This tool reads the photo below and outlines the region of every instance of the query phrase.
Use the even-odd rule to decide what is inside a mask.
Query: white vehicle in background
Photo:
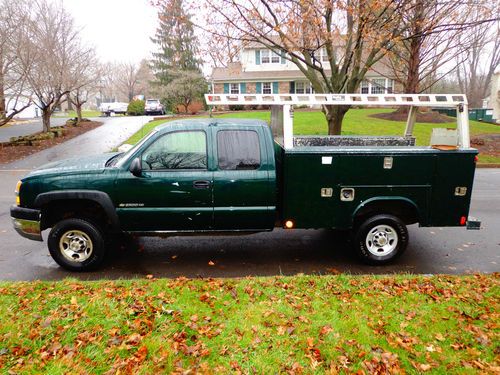
[[[118,102],[110,102],[108,103],[103,103],[99,106],[99,110],[102,114],[103,115],[108,117],[112,114],[126,114],[127,112],[128,107],[128,103]]]
[[[164,107],[158,99],[147,99],[145,103],[145,114],[147,115],[151,115],[155,114],[160,115],[164,115],[165,113]]]

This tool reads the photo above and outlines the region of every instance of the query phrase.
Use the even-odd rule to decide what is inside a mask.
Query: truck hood
[[[119,153],[105,153],[107,154],[102,154],[76,158],[67,159],[49,163],[41,166],[35,169],[25,177],[31,177],[52,174],[58,174],[56,175],[71,173],[69,174],[78,173],[101,173],[104,169],[107,161]]]

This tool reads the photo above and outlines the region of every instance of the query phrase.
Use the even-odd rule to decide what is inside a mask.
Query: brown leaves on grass
[[[97,351],[104,359],[110,373],[164,372],[191,373],[264,372],[261,368],[254,368],[254,357],[276,371],[291,374],[356,372],[370,374],[446,371],[468,368],[491,374],[499,365],[497,360],[488,359],[498,355],[498,301],[491,297],[498,286],[497,277],[359,277],[330,276],[326,277],[308,277],[195,281],[182,278],[167,280],[150,279],[130,282],[107,282],[94,285],[70,281],[59,284],[22,284],[15,287],[0,287],[0,298],[10,298],[10,304],[24,310],[29,323],[21,335],[0,333],[0,365],[17,372],[35,372],[50,363],[63,367],[69,363],[82,365],[74,372],[84,372],[91,368],[93,359],[85,354]],[[286,362],[277,369],[275,359],[265,360],[276,352],[282,353]],[[96,312],[103,315],[98,322],[89,323]],[[456,361],[455,365],[443,359],[451,355]]]

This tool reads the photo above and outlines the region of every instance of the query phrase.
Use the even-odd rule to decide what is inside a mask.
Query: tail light
[[[465,216],[461,216],[460,221],[460,225],[462,226],[466,225],[467,219]]]

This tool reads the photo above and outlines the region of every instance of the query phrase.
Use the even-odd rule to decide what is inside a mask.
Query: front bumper
[[[32,209],[25,208],[16,206],[11,206],[10,212],[13,223],[14,229],[22,236],[29,239],[37,241],[42,241],[41,228],[40,224],[41,218],[40,210]]]

